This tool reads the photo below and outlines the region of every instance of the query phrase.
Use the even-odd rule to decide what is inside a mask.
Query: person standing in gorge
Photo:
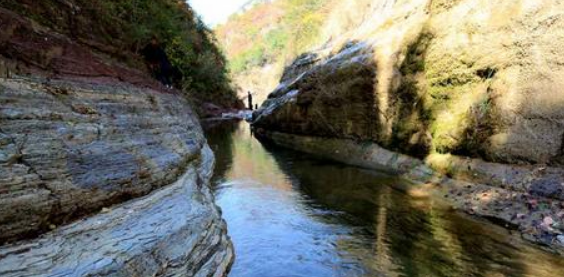
[[[153,77],[159,81],[168,88],[172,88],[172,83],[171,79],[172,71],[172,66],[170,62],[166,53],[161,46],[157,37],[153,36],[150,43],[142,50],[142,54]]]
[[[253,99],[252,94],[249,90],[248,92],[248,97],[247,95],[248,101],[248,109],[252,111],[253,109]]]

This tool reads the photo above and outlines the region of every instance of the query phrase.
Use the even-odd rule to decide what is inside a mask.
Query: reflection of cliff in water
[[[214,121],[204,122],[202,125],[208,142],[214,153],[216,161],[214,172],[214,179],[218,176],[224,176],[231,166],[233,160],[234,134],[236,131],[238,125],[233,121],[217,120],[219,121]],[[212,184],[215,183],[212,179]]]
[[[416,199],[392,187],[402,181],[392,177],[373,172],[314,159],[307,155],[281,149],[265,142],[264,147],[275,159],[279,168],[294,180],[299,180],[299,190],[312,198],[314,205],[319,205],[328,210],[345,212],[347,223],[357,227],[353,236],[361,239],[345,239],[338,242],[338,247],[354,256],[364,257],[365,266],[388,276],[533,276],[561,276],[555,272],[546,269],[564,267],[564,261],[537,249],[528,247],[515,236],[507,234],[506,230],[483,222],[479,222],[435,204],[429,199]]]
[[[216,156],[216,169],[214,176],[213,184],[218,184],[225,180],[252,179],[260,183],[272,185],[278,189],[287,191],[292,189],[290,181],[284,178],[285,174],[281,172],[273,158],[268,152],[264,151],[262,145],[252,137],[250,125],[243,122],[233,123],[237,121],[226,121],[206,131],[208,141]]]
[[[563,260],[524,243],[515,235],[508,234],[507,230],[485,222],[479,222],[449,210],[429,199],[411,197],[395,188],[409,186],[405,181],[387,175],[313,158],[309,155],[258,142],[251,135],[249,125],[227,123],[207,131],[208,140],[216,155],[216,173],[214,179],[216,199],[221,208],[236,249],[237,258],[230,277],[297,276],[356,276],[457,277],[461,276],[492,277],[560,277],[564,266]]]

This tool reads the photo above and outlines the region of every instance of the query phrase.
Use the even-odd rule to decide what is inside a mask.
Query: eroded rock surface
[[[0,238],[4,240],[45,230],[52,224],[58,225],[81,215],[90,213],[106,206],[149,193],[153,190],[171,183],[184,173],[186,166],[197,157],[205,142],[198,122],[185,101],[179,96],[141,89],[123,84],[115,86],[90,84],[78,82],[18,80],[1,81],[0,90],[0,128],[3,138],[1,151],[3,158],[0,167],[2,171],[0,210]]]
[[[76,81],[19,78],[0,81],[0,237],[3,245],[0,249],[0,276],[224,276],[233,257],[231,245],[226,233],[226,227],[208,189],[209,181],[213,168],[213,155],[207,145],[197,118],[181,95],[163,93],[150,89],[143,89],[124,83],[103,83]],[[33,239],[51,229],[55,230],[39,238]],[[127,202],[116,208],[111,205]],[[63,225],[81,219],[67,227]]]
[[[213,168],[213,157],[204,137],[197,117],[185,96],[178,90],[166,89],[143,70],[144,62],[129,47],[127,25],[121,24],[116,29],[102,23],[118,19],[107,16],[110,8],[86,1],[0,1],[0,276],[225,276],[233,259],[233,251],[219,210],[214,203],[208,187]]]
[[[225,225],[216,208],[211,208],[213,199],[206,183],[213,167],[213,155],[208,147],[202,149],[197,163],[191,164],[177,182],[150,195],[120,206],[101,214],[59,229],[39,239],[6,247],[0,249],[0,275],[6,276],[223,276],[227,273],[233,254],[230,242],[225,231]]]
[[[414,0],[410,1],[378,0],[342,1],[349,9],[335,9],[336,22],[346,21],[348,28],[333,26],[334,36],[328,46],[311,54],[302,56],[286,69],[280,85],[271,95],[255,124],[290,133],[369,140],[374,141],[390,149],[421,157],[433,152],[448,153],[486,159],[493,162],[516,164],[544,163],[561,166],[564,119],[563,109],[564,101],[561,91],[564,69],[562,65],[564,33],[563,2],[507,1],[486,2],[477,0],[447,1]],[[285,95],[293,95],[294,101],[286,101],[284,105],[275,104]]]
[[[517,226],[527,237],[544,244],[558,244],[558,238],[563,232],[564,171],[562,160],[564,121],[563,67],[564,47],[564,1],[490,1],[470,0],[448,1],[415,0],[409,1],[383,0],[362,0],[358,1],[344,1],[336,7],[327,24],[331,37],[325,48],[303,55],[287,68],[278,87],[254,116],[254,126],[260,134],[286,146],[370,168],[389,168],[411,179],[427,182],[426,174],[440,173],[447,181],[433,180],[446,189],[445,197],[466,211]],[[402,153],[419,159],[396,164]],[[423,178],[409,168],[425,168]],[[369,152],[374,148],[387,150]]]

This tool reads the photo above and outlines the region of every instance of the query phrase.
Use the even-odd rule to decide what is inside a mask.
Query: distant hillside
[[[229,67],[235,83],[245,90],[250,90],[259,94],[258,99],[263,100],[267,92],[277,83],[285,65],[301,53],[320,43],[322,27],[329,14],[331,5],[335,0],[254,0],[249,2],[242,7],[242,13],[235,14],[224,24],[216,27],[216,34],[219,41],[222,45],[230,63]]]

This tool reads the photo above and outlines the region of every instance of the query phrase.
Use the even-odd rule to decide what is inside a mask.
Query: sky
[[[249,0],[188,0],[188,2],[204,20],[208,26],[212,27],[217,24],[225,22],[229,16],[235,12],[244,4]]]

